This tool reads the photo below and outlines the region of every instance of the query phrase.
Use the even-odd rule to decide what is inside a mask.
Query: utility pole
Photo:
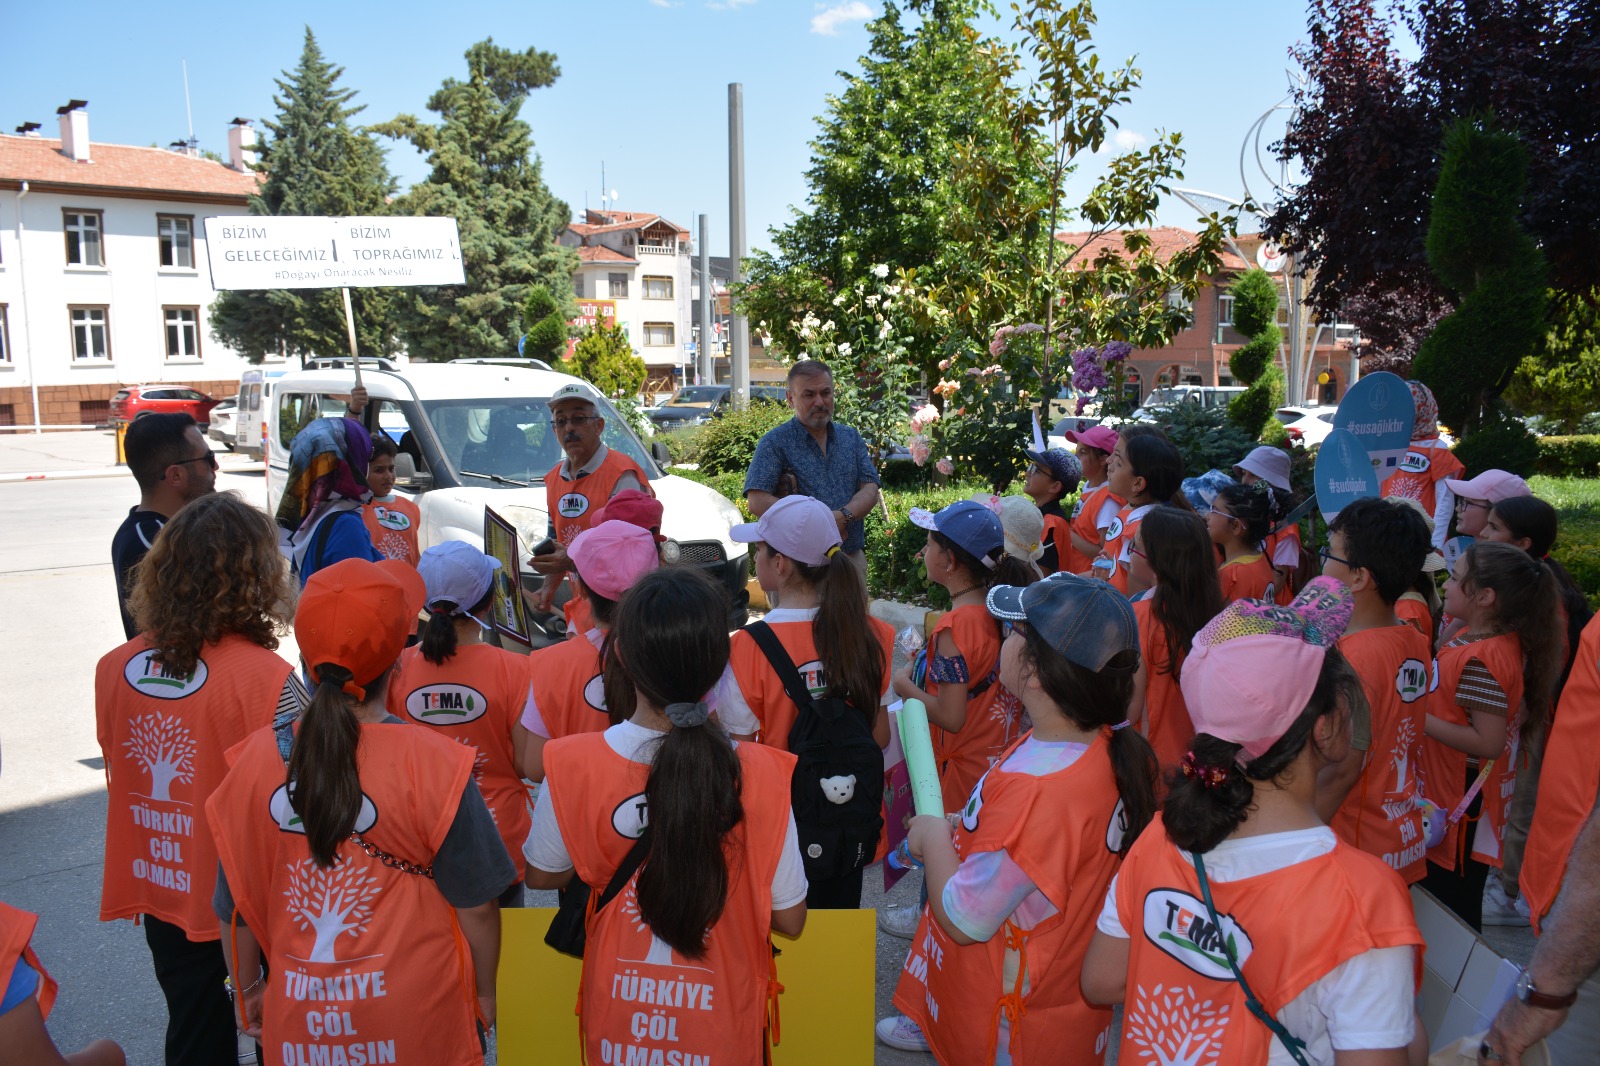
[[[698,341],[697,358],[702,369],[701,382],[708,385],[715,384],[715,367],[712,340],[715,334],[712,325],[712,281],[710,267],[708,215],[701,213],[698,217],[699,240],[697,248],[700,278],[699,312],[700,332]]]
[[[742,263],[746,250],[745,224],[743,110],[742,83],[730,83],[728,88],[729,140],[729,223],[730,288],[736,287],[743,279]],[[736,408],[744,408],[749,396],[749,342],[748,321],[730,305],[730,343],[731,399]]]

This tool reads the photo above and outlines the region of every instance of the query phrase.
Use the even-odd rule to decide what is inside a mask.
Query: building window
[[[648,299],[673,299],[673,279],[669,277],[651,276],[644,276],[643,281],[643,298]]]
[[[109,359],[108,310],[105,306],[70,307],[74,359],[80,361]]]
[[[1218,326],[1229,327],[1233,326],[1233,316],[1234,296],[1224,294],[1218,296]]]
[[[646,322],[644,326],[644,345],[649,346],[670,346],[674,344],[674,323]]]
[[[160,215],[158,219],[158,236],[160,252],[160,266],[165,267],[188,269],[193,268],[192,235],[192,217]]]
[[[10,365],[12,361],[11,350],[9,345],[8,322],[8,309],[6,304],[0,304],[0,364]]]
[[[66,246],[66,260],[69,265],[97,267],[104,266],[101,237],[102,231],[102,214],[97,211],[69,211],[64,211],[64,226]]]
[[[609,273],[608,278],[609,294],[612,299],[628,299],[628,275],[624,273]]]
[[[573,279],[574,291],[574,295],[579,298],[584,297],[584,280],[582,275],[575,275]]]
[[[198,307],[164,307],[166,353],[167,359],[200,359],[198,337]]]

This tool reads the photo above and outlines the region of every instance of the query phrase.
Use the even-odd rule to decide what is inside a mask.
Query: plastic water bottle
[[[1110,582],[1114,567],[1114,563],[1108,556],[1102,555],[1095,558],[1092,563],[1093,576],[1097,579]]]
[[[922,868],[923,864],[912,857],[909,851],[909,840],[903,840],[897,847],[886,856],[885,861],[887,865],[896,870],[907,871]]]

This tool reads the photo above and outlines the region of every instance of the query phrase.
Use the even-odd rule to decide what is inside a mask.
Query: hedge
[[[1570,477],[1593,478],[1600,474],[1600,435],[1579,435],[1575,436],[1550,436],[1539,438],[1536,468],[1537,473],[1554,477]]]

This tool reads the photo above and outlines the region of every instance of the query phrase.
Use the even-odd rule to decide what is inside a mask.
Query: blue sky
[[[204,148],[226,153],[225,129],[231,118],[272,116],[274,78],[297,62],[307,24],[373,123],[407,111],[429,119],[424,102],[446,76],[464,77],[463,51],[488,35],[502,46],[553,51],[563,72],[555,86],[533,93],[524,108],[550,187],[578,214],[600,204],[602,166],[621,209],[655,211],[694,231],[696,213],[709,214],[712,252],[727,249],[727,85],[739,81],[744,87],[749,242],[756,248],[806,195],[804,175],[825,97],[843,85],[837,72],[854,70],[868,40],[864,23],[882,8],[871,0],[632,0],[417,3],[164,3],[137,5],[89,0],[71,10],[30,3],[8,14],[6,60],[0,67],[0,130],[33,120],[55,136],[55,109],[71,98],[88,99],[92,141],[164,145],[187,135],[181,62],[186,60],[195,134]],[[1119,115],[1124,141],[1135,145],[1159,128],[1182,131],[1188,153],[1184,185],[1238,196],[1240,146],[1254,120],[1287,94],[1288,48],[1306,35],[1304,0],[1237,0],[1222,6],[1184,0],[1101,0],[1096,42],[1106,62],[1137,56],[1144,84]],[[389,162],[404,186],[425,177],[426,164],[409,146],[395,144]],[[1161,223],[1190,225],[1195,212],[1174,201],[1162,207]],[[1252,192],[1262,196],[1266,183],[1251,165]],[[1271,122],[1262,149],[1283,123]]]

